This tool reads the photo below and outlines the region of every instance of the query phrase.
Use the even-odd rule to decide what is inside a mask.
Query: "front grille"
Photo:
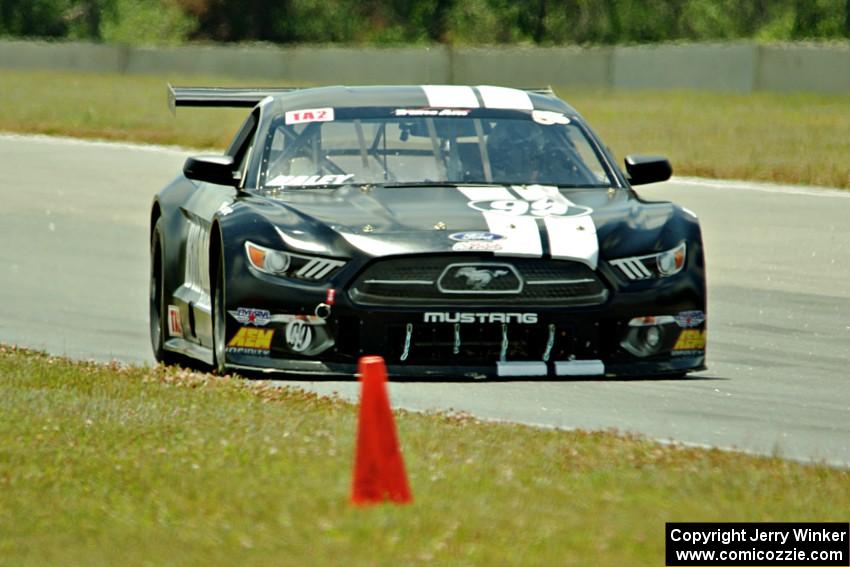
[[[607,297],[607,288],[595,272],[583,263],[535,258],[519,258],[501,259],[489,257],[432,255],[392,258],[375,261],[356,278],[349,291],[351,301],[363,305],[495,305],[520,303],[524,305],[559,305],[572,306],[601,304]]]
[[[504,349],[505,361],[566,360],[573,356],[580,358],[599,358],[597,327],[579,329],[571,325],[558,325],[551,328],[547,325],[508,325],[503,329],[502,324],[462,325],[446,324],[441,325],[412,324],[409,345],[406,340],[407,330],[406,325],[390,324],[385,327],[383,355],[390,364],[425,364],[437,366],[464,366],[491,365],[500,360],[503,350],[503,338],[508,338]],[[550,332],[553,341],[549,347]],[[403,358],[407,344],[407,356]]]

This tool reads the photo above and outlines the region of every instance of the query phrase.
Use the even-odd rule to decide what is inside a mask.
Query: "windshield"
[[[484,109],[472,110],[462,109],[322,108],[291,111],[273,121],[264,148],[260,185],[267,187],[307,187],[334,186],[349,183],[364,184],[491,183],[599,187],[610,187],[611,181],[607,169],[582,127],[561,113],[545,111],[505,111]]]

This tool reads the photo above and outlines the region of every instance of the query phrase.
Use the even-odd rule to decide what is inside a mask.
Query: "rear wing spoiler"
[[[201,107],[253,107],[268,96],[295,91],[303,87],[178,87],[168,84],[168,107],[174,115],[178,106]],[[524,88],[520,89],[531,93],[554,96],[554,92],[551,87]]]
[[[253,107],[268,96],[294,91],[300,88],[298,87],[178,87],[168,84],[168,105],[171,112],[176,113],[177,106],[202,107]]]

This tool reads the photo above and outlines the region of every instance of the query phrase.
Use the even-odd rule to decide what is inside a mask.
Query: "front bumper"
[[[243,326],[228,320],[227,364],[233,368],[353,377],[359,356],[379,355],[385,358],[391,376],[399,378],[453,378],[473,379],[503,377],[569,378],[579,376],[615,377],[678,374],[705,368],[705,316],[700,304],[684,301],[671,307],[633,306],[629,310],[607,308],[577,309],[519,309],[509,312],[483,309],[442,311],[389,308],[362,310],[350,305],[336,304],[325,319],[314,315],[310,305],[293,314],[294,306],[270,306],[271,320],[262,327]],[[638,340],[634,320],[658,320],[655,346],[644,352],[629,343]],[[240,343],[247,332],[265,338],[250,344]],[[682,313],[698,313],[698,317],[683,318]]]
[[[415,305],[408,301],[393,305],[357,305],[341,282],[308,285],[248,272],[228,281],[227,310],[260,309],[269,313],[261,328],[248,325],[248,338],[245,323],[228,316],[226,364],[235,369],[353,377],[359,356],[380,355],[385,359],[390,375],[396,378],[451,378],[472,379],[502,377],[570,378],[576,376],[616,377],[661,376],[705,369],[706,306],[704,274],[700,260],[691,264],[697,267],[668,278],[639,282],[625,282],[602,263],[599,273],[608,288],[603,303],[582,306],[507,304],[463,306]],[[645,321],[660,321],[653,346],[633,344],[649,335],[635,330]],[[317,317],[317,307],[325,303],[331,288],[336,290],[333,308]],[[352,274],[341,274],[341,281],[352,282]],[[234,345],[235,336],[246,340]]]

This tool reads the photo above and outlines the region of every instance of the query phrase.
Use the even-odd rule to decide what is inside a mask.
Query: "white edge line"
[[[50,143],[60,145],[92,147],[123,149],[161,153],[183,154],[216,153],[223,153],[223,149],[209,148],[202,149],[171,145],[161,145],[131,142],[120,142],[102,139],[85,139],[66,136],[57,136],[42,134],[23,134],[11,132],[0,131],[0,140],[7,141],[16,141]]]
[[[817,197],[850,198],[850,190],[834,188],[800,185],[777,184],[766,182],[701,178],[697,177],[681,177],[673,176],[669,182],[698,187],[721,189],[741,190],[791,195],[801,195]]]
[[[522,425],[539,429],[570,432],[580,431],[612,433],[620,437],[635,435],[640,439],[668,446],[709,450],[714,449],[721,451],[763,458],[777,458],[782,460],[811,466],[824,465],[832,468],[846,470],[850,469],[850,462],[814,457],[804,457],[785,455],[773,449],[769,452],[743,448],[732,445],[714,445],[706,443],[679,440],[669,437],[657,437],[638,430],[609,427],[587,427],[556,425],[530,421],[482,416],[473,411],[439,408],[418,408],[408,407],[401,403],[392,407],[393,411],[402,410],[413,413],[426,414],[442,413],[448,415],[455,413],[467,414],[480,422],[498,424]],[[356,405],[359,392],[350,397],[336,391],[330,394],[322,394],[296,383],[271,377],[268,381],[258,381],[256,385],[260,387],[263,383],[282,388],[294,388],[313,393],[320,397],[345,401]]]

